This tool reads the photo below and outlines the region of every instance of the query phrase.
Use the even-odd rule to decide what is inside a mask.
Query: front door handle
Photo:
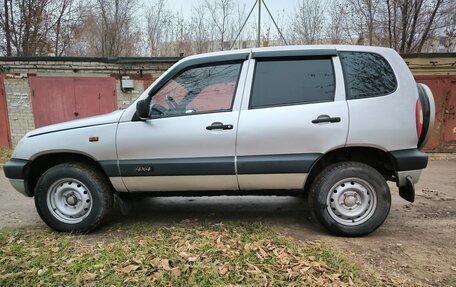
[[[313,122],[314,124],[327,122],[332,123],[340,122],[341,120],[341,118],[339,117],[331,117],[327,115],[321,115],[317,117],[317,119],[312,120],[312,124]]]
[[[227,130],[233,129],[233,125],[229,124],[224,124],[220,122],[215,122],[205,128],[208,130],[214,130],[218,129]]]

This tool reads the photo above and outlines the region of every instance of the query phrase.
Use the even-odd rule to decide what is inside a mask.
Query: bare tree
[[[139,55],[140,44],[143,44],[143,36],[137,25],[135,12],[138,7],[138,0],[90,0],[81,7],[80,7],[78,16],[81,20],[81,23],[73,28],[72,35],[72,40],[70,51],[72,55],[99,56],[104,57],[127,56]]]
[[[3,11],[0,17],[0,27],[5,37],[6,46],[4,50],[7,56],[16,55],[44,55],[53,54],[57,56],[63,54],[69,40],[68,36],[69,30],[75,19],[73,16],[74,12],[72,6],[75,0],[4,0]]]
[[[374,37],[378,28],[376,22],[380,8],[381,0],[347,0],[347,9],[349,10],[350,20],[353,25],[355,26],[350,29],[358,35],[358,44],[363,44],[365,38],[367,37],[367,45],[374,45],[375,41]]]
[[[327,35],[330,40],[332,44],[338,44],[342,43],[344,36],[344,21],[346,17],[345,5],[341,4],[338,0],[334,0],[329,6],[329,14],[328,12],[329,17],[327,31]]]
[[[325,10],[325,5],[322,1],[318,0],[303,0],[299,4],[298,8],[295,14],[294,13],[293,21],[291,25],[292,37],[292,42],[295,44],[315,44],[322,40],[323,25],[325,18],[324,14]]]
[[[134,38],[135,31],[134,22],[134,13],[137,3],[135,0],[97,0],[97,9],[100,14],[100,31],[99,44],[100,54],[102,57],[128,55],[134,54],[134,45],[131,45],[131,42]]]
[[[442,27],[444,31],[443,41],[443,45],[447,52],[456,52],[456,12],[455,14],[456,8],[456,1],[448,1],[441,10],[444,11],[442,19]]]
[[[54,56],[62,56],[65,52],[68,45],[71,39],[71,30],[73,26],[78,21],[76,17],[76,8],[74,4],[74,0],[62,0],[57,2],[54,9],[55,19],[55,26],[53,34],[51,37],[53,41],[54,45]]]
[[[188,55],[192,53],[192,42],[190,29],[190,25],[184,18],[182,14],[178,14],[175,18],[176,23],[175,28],[176,26],[176,50],[175,55]]]
[[[10,23],[9,16],[10,15],[9,10],[8,0],[4,0],[4,8],[3,12],[4,18],[2,18],[4,34],[6,43],[6,56],[12,56],[11,39]]]
[[[9,42],[10,47],[7,47],[7,54],[12,55],[13,53],[12,49],[14,46],[15,54],[18,55],[25,56],[39,54],[46,54],[48,51],[48,44],[46,37],[48,33],[50,24],[44,22],[47,17],[45,10],[49,3],[49,0],[12,0],[4,2],[5,14],[1,15],[1,27],[5,34]]]
[[[147,36],[149,44],[150,54],[152,56],[160,56],[160,51],[159,49],[163,31],[165,27],[166,21],[169,17],[170,12],[166,10],[166,0],[159,0],[153,3],[146,10],[147,32]]]
[[[203,2],[199,2],[196,6],[192,7],[191,25],[192,35],[192,39],[195,43],[195,53],[202,53],[207,52],[208,46],[207,48],[207,43],[209,39],[209,32],[208,34],[209,26],[206,20],[207,14],[206,6]]]
[[[227,32],[230,25],[230,19],[233,13],[233,0],[205,0],[205,3],[210,15],[212,22],[211,22],[217,29],[219,33],[220,41],[220,50],[224,50],[225,46],[225,37]]]
[[[438,31],[441,27],[439,22],[445,12],[441,8],[446,4],[446,0],[386,0],[385,15],[381,20],[383,23],[388,36],[388,46],[402,53],[417,52],[421,52],[425,44],[431,37],[434,31]]]

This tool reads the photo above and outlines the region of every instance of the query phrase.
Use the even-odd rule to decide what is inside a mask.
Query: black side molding
[[[237,168],[238,174],[269,174],[292,173],[308,173],[313,165],[322,155],[318,153],[306,153],[302,154],[289,154],[267,155],[243,156],[237,156]]]
[[[11,158],[8,162],[7,161],[3,168],[5,176],[10,179],[24,179],[25,172],[24,172],[29,161],[27,160]]]
[[[143,159],[135,160],[112,160],[100,161],[100,164],[105,172],[109,177],[115,177],[124,176],[128,177],[153,176],[177,176],[200,175],[235,175],[235,156],[225,156],[223,157],[178,158]],[[292,173],[308,173],[313,165],[322,155],[318,153],[306,153],[302,154],[283,154],[269,155],[237,156],[237,174],[269,174]]]
[[[396,171],[400,171],[415,170],[422,169],[426,168],[428,161],[428,155],[422,152],[417,149],[409,149],[405,150],[399,150],[390,152],[391,157],[392,156]]]
[[[113,177],[124,176],[128,177],[139,176],[173,176],[196,175],[235,175],[235,168],[234,157],[209,157],[207,158],[180,158],[158,159],[131,160],[109,161],[99,161],[103,169],[109,177]]]

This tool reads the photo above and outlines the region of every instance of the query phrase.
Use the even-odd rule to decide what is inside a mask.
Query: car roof
[[[314,51],[320,51],[320,53],[324,53],[325,51],[330,54],[336,51],[347,51],[370,52],[380,53],[387,52],[395,51],[389,48],[374,46],[350,45],[294,45],[290,46],[284,46],[266,47],[234,50],[213,52],[189,56],[185,58],[186,60],[197,59],[207,57],[227,56],[231,55],[244,54],[257,55],[266,53],[267,54],[271,53],[271,55],[275,53],[282,54],[279,52],[286,52],[287,55],[291,56],[295,55],[300,56],[307,51],[310,55]]]

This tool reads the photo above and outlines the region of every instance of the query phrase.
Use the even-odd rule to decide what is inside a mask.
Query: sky
[[[298,6],[299,0],[263,0],[266,4],[272,14],[276,18],[279,11],[283,11],[284,10],[286,14],[290,14]],[[182,12],[185,18],[189,19],[191,14],[191,7],[195,5],[202,0],[167,0],[167,7],[171,10],[175,12]],[[248,13],[256,1],[257,0],[233,0],[235,1],[246,4],[246,13]],[[263,6],[262,11],[262,18],[270,18]],[[257,18],[258,5],[253,15]]]

